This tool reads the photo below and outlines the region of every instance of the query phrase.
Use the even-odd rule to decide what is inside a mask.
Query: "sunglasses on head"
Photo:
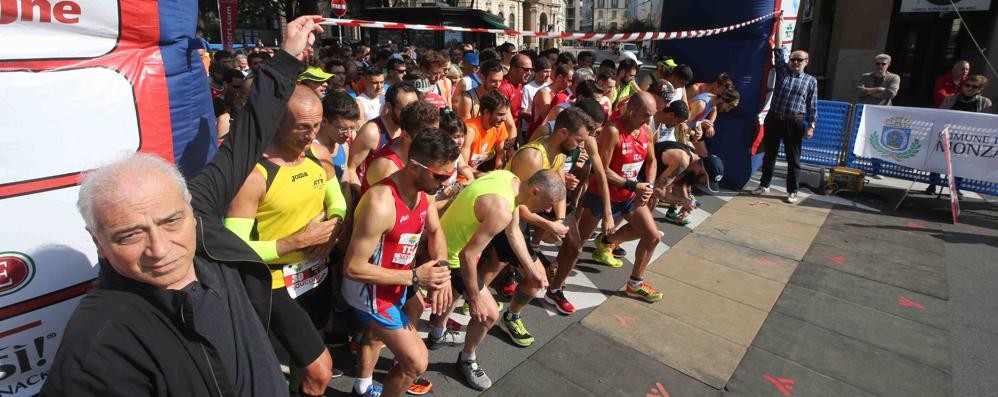
[[[445,173],[433,170],[426,166],[415,160],[410,159],[409,162],[425,170],[432,175],[433,179],[439,182],[445,182],[449,180],[457,171],[455,170],[449,173]]]

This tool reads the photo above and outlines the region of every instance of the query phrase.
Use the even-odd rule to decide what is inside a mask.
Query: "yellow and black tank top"
[[[265,158],[256,164],[256,169],[262,173],[266,181],[266,193],[256,213],[252,239],[261,241],[274,240],[285,238],[303,229],[311,219],[324,212],[324,201],[327,178],[325,170],[309,148],[306,152],[306,157],[300,164],[293,166],[280,166]],[[306,259],[306,255],[300,251],[293,251],[267,263],[271,268],[273,288],[284,288],[284,283],[281,265],[296,263]]]
[[[545,145],[546,141],[546,137],[545,139],[538,139],[520,147],[516,152],[511,160],[507,162],[504,168],[506,170],[511,170],[511,168],[513,161],[520,152],[524,150],[539,150],[543,159],[542,170],[557,170],[563,167],[565,160],[565,155],[560,153],[556,155],[554,161],[549,161],[547,150]]]

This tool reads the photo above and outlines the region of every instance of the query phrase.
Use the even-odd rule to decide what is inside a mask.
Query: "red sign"
[[[234,47],[236,23],[238,10],[238,0],[218,0],[218,4],[220,23],[221,39],[224,49],[229,50]]]
[[[17,291],[29,283],[33,277],[35,272],[34,265],[30,258],[23,254],[15,252],[0,252],[0,297]]]
[[[331,0],[331,7],[333,15],[339,18],[344,17],[347,11],[347,8],[345,0]]]

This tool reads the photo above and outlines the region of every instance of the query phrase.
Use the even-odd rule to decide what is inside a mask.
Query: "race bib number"
[[[641,168],[645,161],[641,161],[639,162],[630,163],[622,165],[622,177],[628,180],[632,180],[636,179]]]
[[[489,155],[488,153],[484,153],[480,154],[472,154],[470,161],[470,164],[472,168],[477,168],[477,167],[488,159]]]
[[[300,296],[319,285],[328,275],[328,268],[325,264],[309,261],[304,261],[298,263],[286,265],[282,268],[284,281],[287,290],[291,298],[296,298]]]
[[[414,234],[408,233],[400,236],[396,253],[393,256],[392,262],[401,267],[407,266],[411,264],[415,257],[419,242],[421,238],[421,233]]]

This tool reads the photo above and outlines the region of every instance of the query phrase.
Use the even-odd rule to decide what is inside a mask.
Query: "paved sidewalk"
[[[581,309],[572,316],[560,316],[538,298],[526,311],[525,323],[539,342],[530,348],[514,347],[498,328],[492,331],[479,351],[479,360],[496,384],[484,396],[714,396],[724,394],[751,396],[905,396],[994,395],[998,384],[998,306],[998,271],[992,258],[998,257],[998,207],[987,197],[966,201],[960,225],[949,224],[948,201],[920,194],[912,194],[897,212],[889,212],[901,194],[894,181],[874,182],[865,194],[854,199],[802,194],[803,200],[796,205],[784,204],[777,185],[768,196],[756,197],[732,192],[700,198],[705,204],[688,227],[659,222],[665,235],[645,278],[666,294],[661,302],[650,304],[627,298],[621,292],[634,256],[629,256],[623,269],[611,269],[591,262],[588,247],[567,286],[568,295]],[[429,377],[435,384],[433,395],[475,396],[453,368],[459,348],[447,348],[431,352]],[[348,376],[334,381],[337,391],[350,389],[353,361],[346,352],[334,351],[337,367],[346,369]],[[375,376],[378,381],[391,362],[384,357]],[[558,247],[541,247],[552,259]],[[468,318],[459,314],[454,318],[465,324]],[[655,216],[664,222],[664,211]]]

